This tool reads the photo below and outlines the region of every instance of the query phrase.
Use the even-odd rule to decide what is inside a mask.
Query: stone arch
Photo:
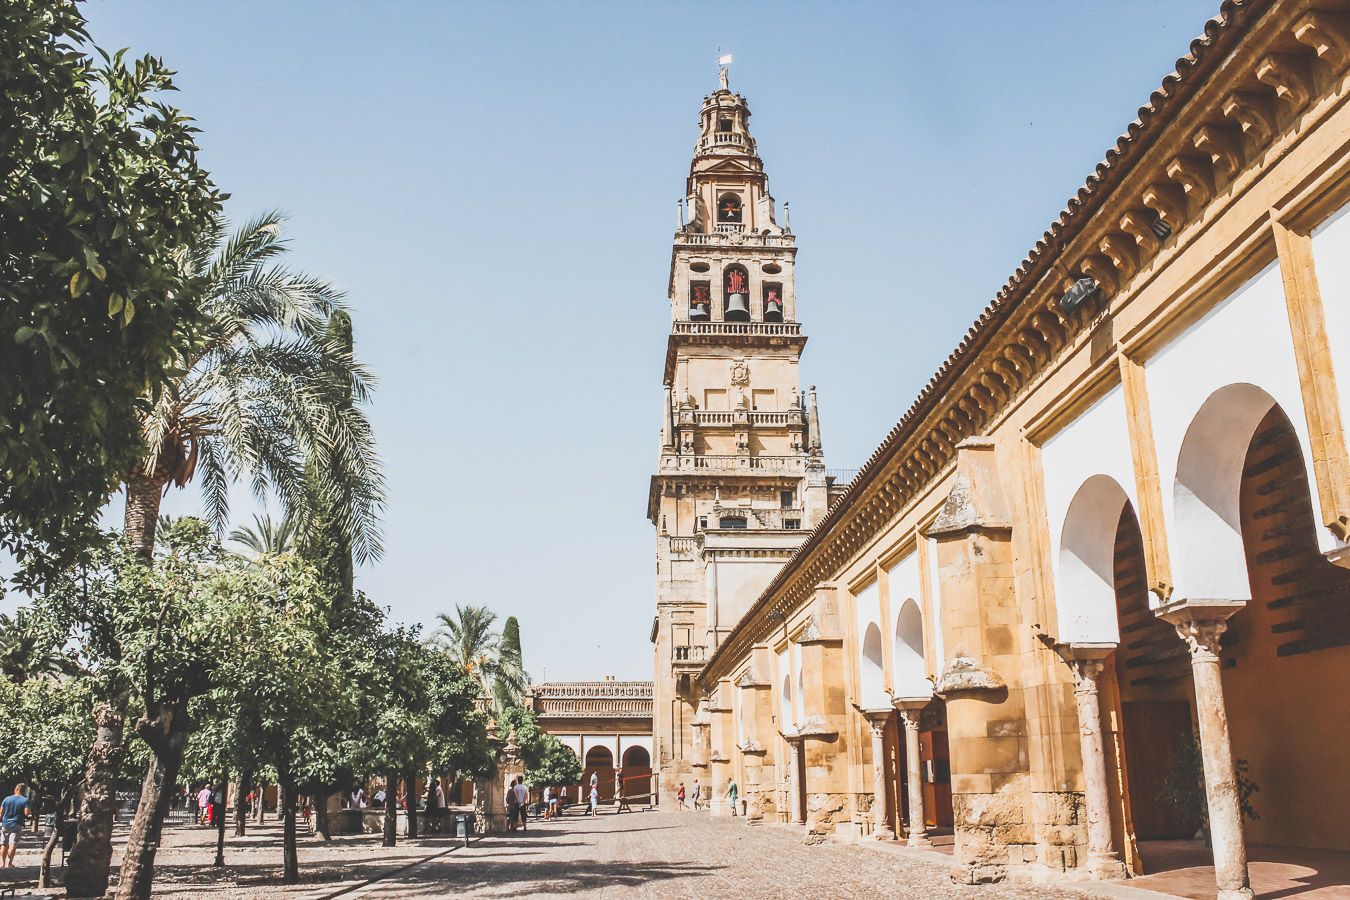
[[[922,613],[918,604],[912,597],[903,602],[897,615],[893,649],[893,692],[896,697],[913,697],[928,696],[933,687],[927,678],[927,667],[925,663]]]
[[[1277,403],[1268,392],[1250,383],[1235,383],[1219,388],[1206,399],[1189,424],[1179,452],[1172,501],[1172,542],[1176,552],[1172,554],[1178,599],[1250,600],[1251,594],[1241,530],[1240,495],[1244,462],[1256,428]]]
[[[1061,531],[1058,572],[1055,594],[1059,621],[1059,639],[1064,642],[1117,643],[1120,639],[1114,574],[1117,534],[1123,510],[1130,504],[1129,498],[1118,482],[1110,476],[1099,474],[1085,480],[1070,502]]]
[[[639,745],[629,746],[624,752],[622,759],[623,769],[626,771],[633,769],[650,768],[650,756],[646,748]]]
[[[881,708],[888,706],[888,699],[885,694],[883,649],[881,631],[877,623],[868,621],[864,636],[860,664],[860,698],[862,707],[870,709]]]
[[[588,749],[586,754],[585,763],[587,768],[613,767],[613,755],[608,747],[601,745],[597,745]]]

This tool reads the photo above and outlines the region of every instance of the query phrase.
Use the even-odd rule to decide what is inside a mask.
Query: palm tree
[[[279,522],[274,522],[270,515],[254,515],[254,525],[236,528],[229,534],[229,539],[243,546],[255,557],[277,555],[293,551],[296,546],[296,536],[295,517],[288,512]]]
[[[219,219],[191,263],[201,288],[202,323],[177,366],[178,378],[156,398],[142,424],[150,453],[127,478],[126,533],[142,557],[153,553],[160,500],[169,485],[182,486],[198,476],[209,522],[222,529],[228,515],[228,484],[247,473],[258,496],[274,488],[286,509],[303,524],[318,499],[338,499],[339,524],[359,563],[378,558],[382,550],[377,517],[383,502],[383,480],[368,421],[358,405],[333,403],[334,385],[348,386],[357,400],[366,400],[372,377],[347,348],[327,336],[328,317],[343,306],[341,294],[324,281],[275,264],[285,249],[278,214],[268,213],[226,238],[226,224]],[[306,460],[316,461],[317,485],[305,479]]]
[[[284,508],[305,525],[314,506],[323,503],[361,563],[381,554],[378,514],[383,505],[383,479],[368,421],[356,403],[335,403],[339,387],[348,390],[356,401],[366,400],[373,379],[347,346],[328,338],[328,318],[343,307],[341,294],[325,281],[286,269],[276,262],[285,249],[279,214],[269,212],[229,236],[225,220],[218,218],[185,264],[196,296],[180,299],[199,313],[188,341],[169,370],[177,373],[163,390],[149,398],[141,423],[148,454],[124,479],[127,495],[123,530],[135,551],[147,561],[153,556],[161,500],[169,485],[182,487],[197,476],[205,505],[205,517],[220,531],[228,519],[228,484],[247,473],[257,496],[275,489]],[[102,894],[108,885],[117,770],[120,766],[125,695],[98,705],[99,745],[120,748],[90,758],[77,843],[69,859],[67,887],[82,896]],[[129,844],[122,877],[140,863]],[[305,477],[311,462],[318,479]]]
[[[498,711],[509,705],[517,705],[527,679],[521,669],[518,654],[504,651],[502,636],[494,630],[497,614],[485,605],[467,606],[456,604],[455,612],[438,614],[439,628],[432,641],[479,681],[481,696],[491,700]]]

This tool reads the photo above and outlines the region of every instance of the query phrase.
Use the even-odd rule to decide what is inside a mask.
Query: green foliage
[[[523,665],[523,654],[521,646],[519,623],[515,616],[508,616],[503,626],[498,656],[494,668],[494,682],[493,689],[494,697],[498,710],[507,706],[519,705],[529,680]]]
[[[253,525],[236,528],[229,533],[229,540],[242,545],[253,557],[272,556],[290,552],[295,549],[296,527],[296,518],[290,514],[284,515],[279,522],[274,522],[270,515],[255,515]]]
[[[529,679],[522,668],[519,638],[519,627],[514,617],[508,618],[503,634],[499,636],[493,629],[497,614],[485,605],[457,605],[453,614],[438,613],[440,627],[434,641],[448,656],[479,681],[482,695],[493,699],[497,712],[518,704]],[[508,628],[511,633],[509,643],[506,636]]]
[[[1197,823],[1200,830],[1209,832],[1207,797],[1204,778],[1202,749],[1198,737],[1188,732],[1177,737],[1172,764],[1161,780],[1158,793],[1163,803],[1174,808],[1183,821]],[[1249,778],[1250,767],[1247,759],[1235,759],[1235,770],[1240,810],[1244,818],[1255,820],[1260,818],[1251,800],[1261,788]]]
[[[191,120],[155,98],[173,88],[170,69],[149,55],[128,65],[121,52],[110,58],[90,44],[82,15],[72,0],[1,0],[0,11],[0,193],[0,401],[0,544],[27,565],[22,583],[29,586],[96,539],[95,518],[122,474],[141,456],[140,399],[158,395],[196,317],[196,294],[184,261],[219,209],[222,198],[199,165]]]
[[[537,717],[533,710],[518,705],[502,710],[498,719],[498,732],[504,739],[514,732],[525,765],[527,782],[536,785],[563,785],[576,784],[581,781],[582,771],[576,754],[556,738],[539,728]]]
[[[95,735],[91,715],[93,700],[90,683],[86,679],[42,677],[30,678],[20,683],[0,676],[0,717],[5,723],[5,752],[0,755],[0,781],[28,781],[48,796],[67,797],[74,791],[81,779],[84,759]]]
[[[303,526],[321,506],[360,562],[376,559],[382,551],[378,515],[383,505],[384,481],[368,420],[359,406],[336,398],[339,385],[357,400],[366,400],[373,378],[341,341],[330,339],[328,318],[341,308],[342,295],[324,280],[287,270],[276,261],[285,251],[280,216],[270,212],[229,235],[223,219],[212,222],[191,262],[202,321],[178,359],[172,390],[163,394],[143,421],[150,453],[127,483],[148,478],[156,488],[199,481],[207,519],[220,528],[228,517],[228,483],[247,473],[257,496],[275,488],[285,509]],[[147,547],[154,542],[143,535],[130,535]]]

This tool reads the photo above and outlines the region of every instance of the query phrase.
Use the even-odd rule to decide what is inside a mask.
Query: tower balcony
[[[659,470],[662,474],[675,472],[708,474],[781,475],[804,475],[806,471],[806,460],[804,456],[692,455],[669,454],[661,455]]]
[[[760,336],[793,337],[801,335],[801,325],[797,322],[732,322],[676,321],[672,324],[672,334],[677,335],[712,336]]]
[[[764,234],[744,231],[739,224],[734,229],[728,228],[724,231],[719,224],[718,229],[711,233],[685,232],[677,232],[674,239],[676,246],[718,246],[771,247],[791,248],[795,246],[795,236],[790,233],[774,234]]]
[[[678,674],[693,674],[701,670],[706,660],[707,653],[705,645],[677,645],[672,648],[671,666],[673,671]]]
[[[791,424],[803,424],[803,414],[799,408],[787,411],[767,411],[755,410],[721,411],[695,410],[689,411],[694,425],[702,427],[732,427],[743,424],[753,427],[785,427]]]

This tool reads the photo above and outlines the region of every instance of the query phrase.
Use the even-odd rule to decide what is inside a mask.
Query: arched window
[[[725,308],[725,320],[731,322],[750,322],[750,313],[748,301],[749,291],[749,278],[745,268],[737,264],[725,268],[723,289]]]
[[[717,223],[742,223],[742,202],[740,196],[732,193],[721,195],[718,201],[717,218]]]

